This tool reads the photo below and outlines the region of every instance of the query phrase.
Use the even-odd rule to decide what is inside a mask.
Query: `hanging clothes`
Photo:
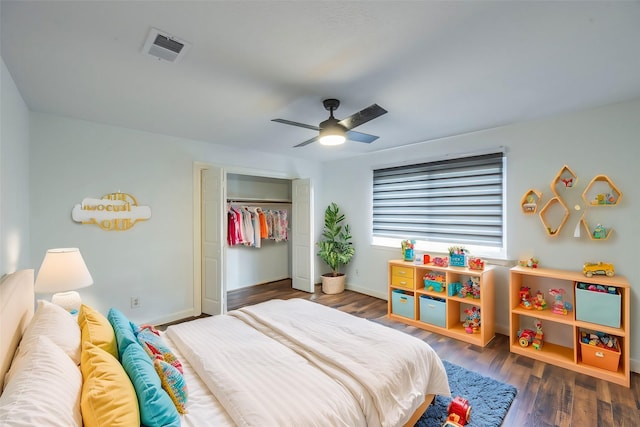
[[[267,209],[256,206],[237,206],[229,204],[227,210],[228,218],[227,241],[230,246],[240,245],[251,246],[258,248],[262,247],[262,240],[265,239],[273,240],[277,242],[288,240],[288,211],[285,209]]]

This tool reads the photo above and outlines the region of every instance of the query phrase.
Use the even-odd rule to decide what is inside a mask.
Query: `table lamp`
[[[35,284],[35,293],[55,293],[52,298],[52,303],[62,307],[73,314],[79,310],[81,303],[81,299],[79,294],[74,290],[89,286],[93,284],[93,280],[78,248],[60,248],[48,250],[38,272]]]

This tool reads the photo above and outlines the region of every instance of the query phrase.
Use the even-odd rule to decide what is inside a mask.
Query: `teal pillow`
[[[107,317],[113,328],[116,337],[116,341],[118,349],[118,355],[121,362],[124,352],[129,345],[133,343],[137,344],[137,339],[134,331],[137,330],[137,326],[130,322],[124,314],[115,308],[111,308],[108,313]]]
[[[180,416],[172,400],[165,390],[162,389],[161,381],[155,369],[152,361],[143,349],[138,343],[133,343],[125,348],[121,362],[133,385],[137,396],[140,413],[141,423],[146,426],[151,427],[169,426],[180,427]]]

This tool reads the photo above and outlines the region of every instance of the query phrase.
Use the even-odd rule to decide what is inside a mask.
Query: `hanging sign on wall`
[[[104,195],[101,199],[89,198],[84,198],[81,204],[76,204],[72,210],[72,219],[77,222],[84,224],[94,224],[107,231],[124,231],[130,229],[138,222],[148,220],[151,216],[151,210],[149,206],[139,206],[135,197],[129,194],[117,192]]]

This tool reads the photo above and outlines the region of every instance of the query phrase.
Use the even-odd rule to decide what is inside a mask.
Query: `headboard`
[[[30,321],[34,313],[34,269],[26,269],[4,276],[0,282],[0,392],[3,388],[3,382],[23,333]]]

